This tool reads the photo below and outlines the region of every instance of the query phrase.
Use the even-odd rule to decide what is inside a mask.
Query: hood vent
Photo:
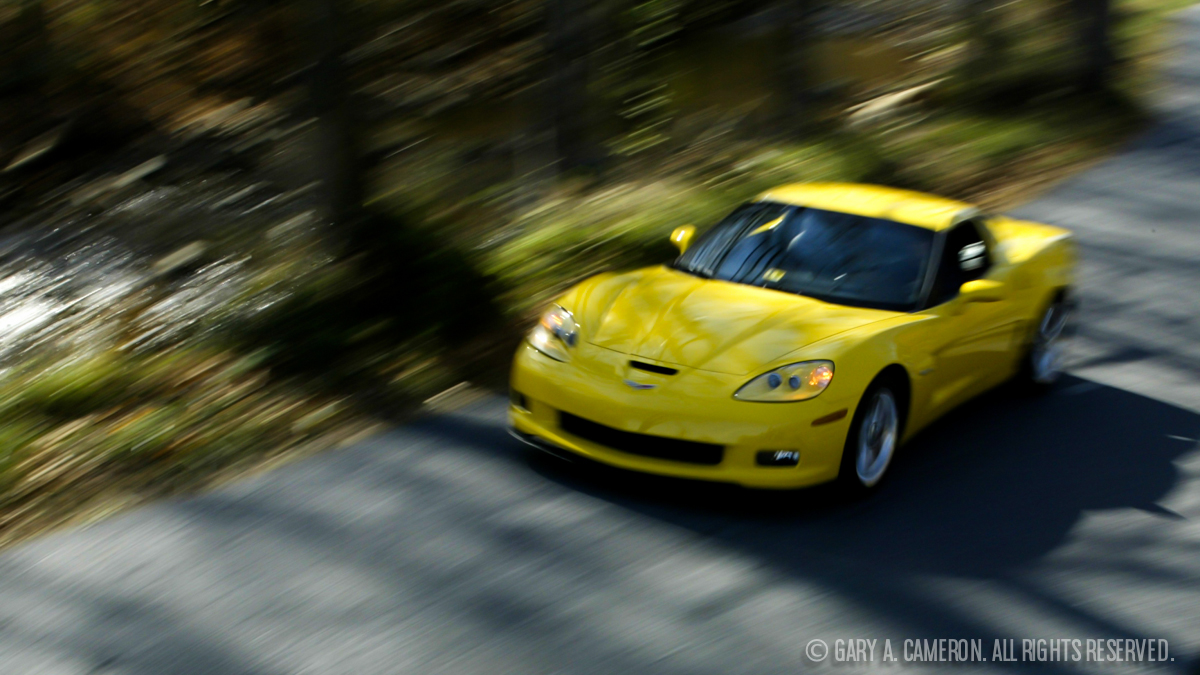
[[[678,373],[677,369],[631,360],[628,364],[633,368],[648,372],[666,375],[674,375]]]

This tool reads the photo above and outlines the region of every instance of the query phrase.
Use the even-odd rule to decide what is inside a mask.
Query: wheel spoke
[[[855,468],[861,483],[866,486],[872,486],[881,478],[889,463],[895,446],[898,417],[894,398],[886,389],[876,392],[868,404],[867,413],[860,424],[858,436],[858,446],[855,459]]]
[[[1061,335],[1066,322],[1067,314],[1066,310],[1060,305],[1055,305],[1048,310],[1043,320],[1041,330],[1041,336],[1044,342],[1050,343],[1058,339]]]
[[[1069,317],[1069,309],[1059,301],[1047,309],[1041,320],[1036,341],[1030,353],[1033,379],[1041,384],[1048,384],[1057,379],[1061,366],[1061,347],[1060,342]]]

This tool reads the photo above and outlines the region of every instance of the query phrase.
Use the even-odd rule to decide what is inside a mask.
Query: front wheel
[[[865,394],[855,414],[843,453],[842,463],[839,472],[839,480],[851,493],[863,494],[872,490],[881,482],[890,464],[900,439],[901,426],[900,411],[895,394],[888,384],[878,383],[871,386]]]

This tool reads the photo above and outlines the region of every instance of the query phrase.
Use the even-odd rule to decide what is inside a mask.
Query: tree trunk
[[[679,33],[682,3],[665,0],[623,0],[612,5],[617,10],[621,53],[612,64],[618,83],[612,93],[617,98],[617,110],[624,127],[622,133],[613,139],[613,148],[625,156],[644,158],[670,141],[672,126],[678,111],[674,93],[667,82],[668,50]]]
[[[548,128],[554,136],[554,148],[559,169],[566,170],[577,168],[592,159],[589,141],[587,94],[588,58],[590,51],[589,9],[587,0],[549,0],[546,9],[546,48],[548,71],[544,84]]]
[[[1002,46],[998,33],[993,28],[992,24],[997,18],[991,15],[996,6],[997,0],[963,0],[963,21],[966,26],[967,38],[967,52],[964,75],[974,91],[979,91],[987,78],[988,73],[994,71],[1001,56]]]
[[[50,81],[50,66],[52,57],[46,11],[42,0],[22,0],[20,10],[19,18],[22,41],[18,76],[21,82],[28,90],[36,92],[43,96],[47,94]]]
[[[364,200],[355,121],[346,80],[346,69],[344,64],[346,21],[337,0],[312,0],[312,34],[316,60],[312,67],[310,89],[311,104],[317,121],[317,159],[323,190],[325,215],[334,224],[341,225],[353,222],[360,212]]]
[[[784,0],[781,7],[781,18],[784,34],[784,44],[781,68],[783,95],[780,109],[781,127],[787,133],[804,134],[813,127],[815,98],[811,73],[813,56],[810,48],[814,38],[811,22],[811,15],[814,0]]]
[[[1081,90],[1089,92],[1101,91],[1109,88],[1114,57],[1111,45],[1110,25],[1111,21],[1111,0],[1073,0],[1078,28],[1079,52],[1081,56],[1081,62],[1078,85]]]

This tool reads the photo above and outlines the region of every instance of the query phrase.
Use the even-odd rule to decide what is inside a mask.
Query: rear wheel
[[[1048,305],[1039,318],[1033,341],[1029,347],[1022,368],[1022,381],[1034,390],[1050,388],[1062,375],[1062,365],[1069,321],[1071,314],[1071,304],[1064,295],[1060,294]]]
[[[901,428],[901,410],[893,385],[885,381],[874,383],[863,396],[853,419],[844,450],[838,479],[851,493],[864,494],[878,486],[886,474],[900,440]]]

